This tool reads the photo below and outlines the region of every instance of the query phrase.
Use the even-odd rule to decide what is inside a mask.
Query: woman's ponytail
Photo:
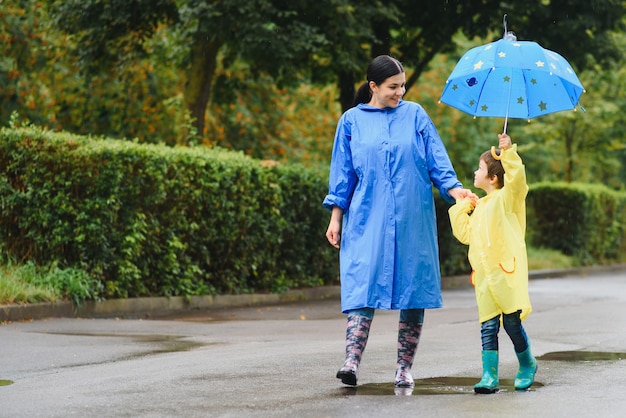
[[[365,81],[367,82],[362,83],[358,89],[355,95],[353,102],[352,107],[354,107],[362,103],[367,103],[371,100],[372,94],[369,86],[369,82]]]

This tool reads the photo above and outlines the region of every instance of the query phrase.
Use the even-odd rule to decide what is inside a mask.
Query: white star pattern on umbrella
[[[505,22],[505,34],[502,39],[491,43],[468,50],[458,62],[446,82],[440,101],[476,117],[504,117],[504,133],[509,118],[531,119],[535,117],[570,109],[575,110],[584,89],[567,60],[556,52],[545,49],[535,42],[529,41],[518,41],[512,32],[507,32]]]

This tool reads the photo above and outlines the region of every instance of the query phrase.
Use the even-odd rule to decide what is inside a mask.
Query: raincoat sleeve
[[[343,114],[338,123],[335,136],[330,168],[328,193],[323,202],[324,207],[330,210],[335,206],[339,207],[345,212],[348,208],[358,179],[353,166],[351,148],[351,124],[347,117],[347,114]]]
[[[501,161],[505,172],[504,177],[505,209],[510,212],[517,213],[525,212],[525,201],[528,191],[528,187],[526,180],[525,168],[520,157],[517,152],[517,144],[513,144],[512,147],[502,151],[502,157]]]
[[[470,241],[470,214],[472,210],[471,201],[465,199],[463,200],[459,200],[452,206],[448,209],[453,234],[462,244],[469,245]]]
[[[447,191],[454,188],[463,188],[462,184],[458,179],[444,145],[432,121],[425,111],[422,109],[418,114],[416,126],[418,137],[423,138],[426,151],[426,157],[430,178],[444,200],[451,204],[455,202],[454,198]]]

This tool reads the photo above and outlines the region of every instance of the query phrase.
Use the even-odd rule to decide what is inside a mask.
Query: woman
[[[358,90],[353,107],[342,115],[337,126],[330,170],[329,191],[322,204],[333,212],[326,235],[331,245],[340,248],[340,267],[342,312],[347,314],[346,359],[337,376],[345,385],[356,385],[359,364],[366,345],[375,309],[400,310],[398,337],[398,359],[394,382],[397,387],[414,387],[411,369],[421,332],[425,308],[438,308],[442,306],[436,220],[432,186],[438,187],[442,197],[451,203],[465,197],[477,198],[471,191],[464,189],[457,178],[444,146],[430,118],[420,105],[402,100],[405,90],[405,72],[401,62],[384,54],[375,58],[367,68],[367,80]]]

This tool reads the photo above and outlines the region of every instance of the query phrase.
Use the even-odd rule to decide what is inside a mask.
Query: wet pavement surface
[[[377,311],[356,387],[345,387],[334,376],[344,359],[345,317],[340,313],[339,300],[285,304],[276,306],[225,309],[176,315],[156,320],[63,318],[0,324],[0,417],[381,417],[404,416],[453,417],[623,417],[626,410],[626,272],[607,272],[590,275],[531,280],[530,292],[534,310],[524,323],[539,364],[535,385],[527,392],[516,392],[512,386],[518,362],[505,330],[500,331],[500,392],[492,395],[475,395],[472,388],[481,376],[480,339],[473,289],[444,290],[444,309],[428,310],[413,372],[417,384],[412,391],[393,388],[398,312]]]

